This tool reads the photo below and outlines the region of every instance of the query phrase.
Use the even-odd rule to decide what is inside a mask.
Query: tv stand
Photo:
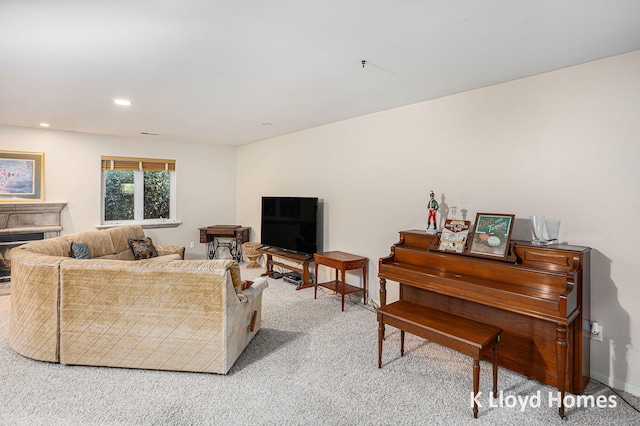
[[[302,273],[303,284],[296,287],[296,290],[313,287],[314,285],[311,283],[309,270],[311,262],[313,262],[313,257],[305,254],[291,252],[276,248],[265,248],[258,250],[266,256],[266,272],[262,274],[262,276],[274,274],[273,265]],[[296,266],[273,259],[274,257],[290,261],[298,264]]]

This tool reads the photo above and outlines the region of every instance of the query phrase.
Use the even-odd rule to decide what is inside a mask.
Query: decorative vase
[[[258,263],[258,259],[262,256],[261,252],[256,249],[261,246],[261,242],[245,242],[242,246],[244,251],[244,255],[246,256],[249,261],[247,268],[253,269],[254,268],[261,268],[260,264]]]
[[[545,224],[545,220],[544,216],[540,216],[534,215],[535,216],[530,216],[530,220],[533,238],[532,243],[536,245],[546,244],[546,240],[544,236]]]

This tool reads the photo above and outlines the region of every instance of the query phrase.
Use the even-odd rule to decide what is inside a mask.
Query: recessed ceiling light
[[[117,99],[113,101],[115,102],[114,103],[118,105],[125,106],[129,106],[132,104],[131,101],[124,99]]]
[[[51,125],[48,123],[40,123],[39,125],[42,127],[48,127]]]
[[[266,121],[261,123],[263,126],[270,126],[274,123]]]

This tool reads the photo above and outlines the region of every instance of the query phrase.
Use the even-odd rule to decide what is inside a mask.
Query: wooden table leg
[[[341,269],[341,275],[342,279],[341,286],[341,290],[342,296],[341,294],[342,302],[342,310],[344,313],[345,294],[345,268]]]
[[[401,358],[404,354],[404,349],[405,335],[405,331],[403,330],[401,330],[401,335],[400,333],[401,339]]]
[[[382,350],[384,334],[384,322],[380,319],[379,318],[378,337],[378,368],[381,368],[382,364]]]
[[[317,292],[318,274],[318,265],[319,264],[315,263],[314,270],[315,275],[314,284],[314,299],[318,298],[317,297]]]
[[[367,263],[365,259],[363,266],[363,304],[366,305],[367,303]]]

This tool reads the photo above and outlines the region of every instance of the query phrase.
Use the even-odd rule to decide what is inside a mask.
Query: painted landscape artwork
[[[13,159],[0,159],[0,195],[31,195],[35,193],[35,160]]]

